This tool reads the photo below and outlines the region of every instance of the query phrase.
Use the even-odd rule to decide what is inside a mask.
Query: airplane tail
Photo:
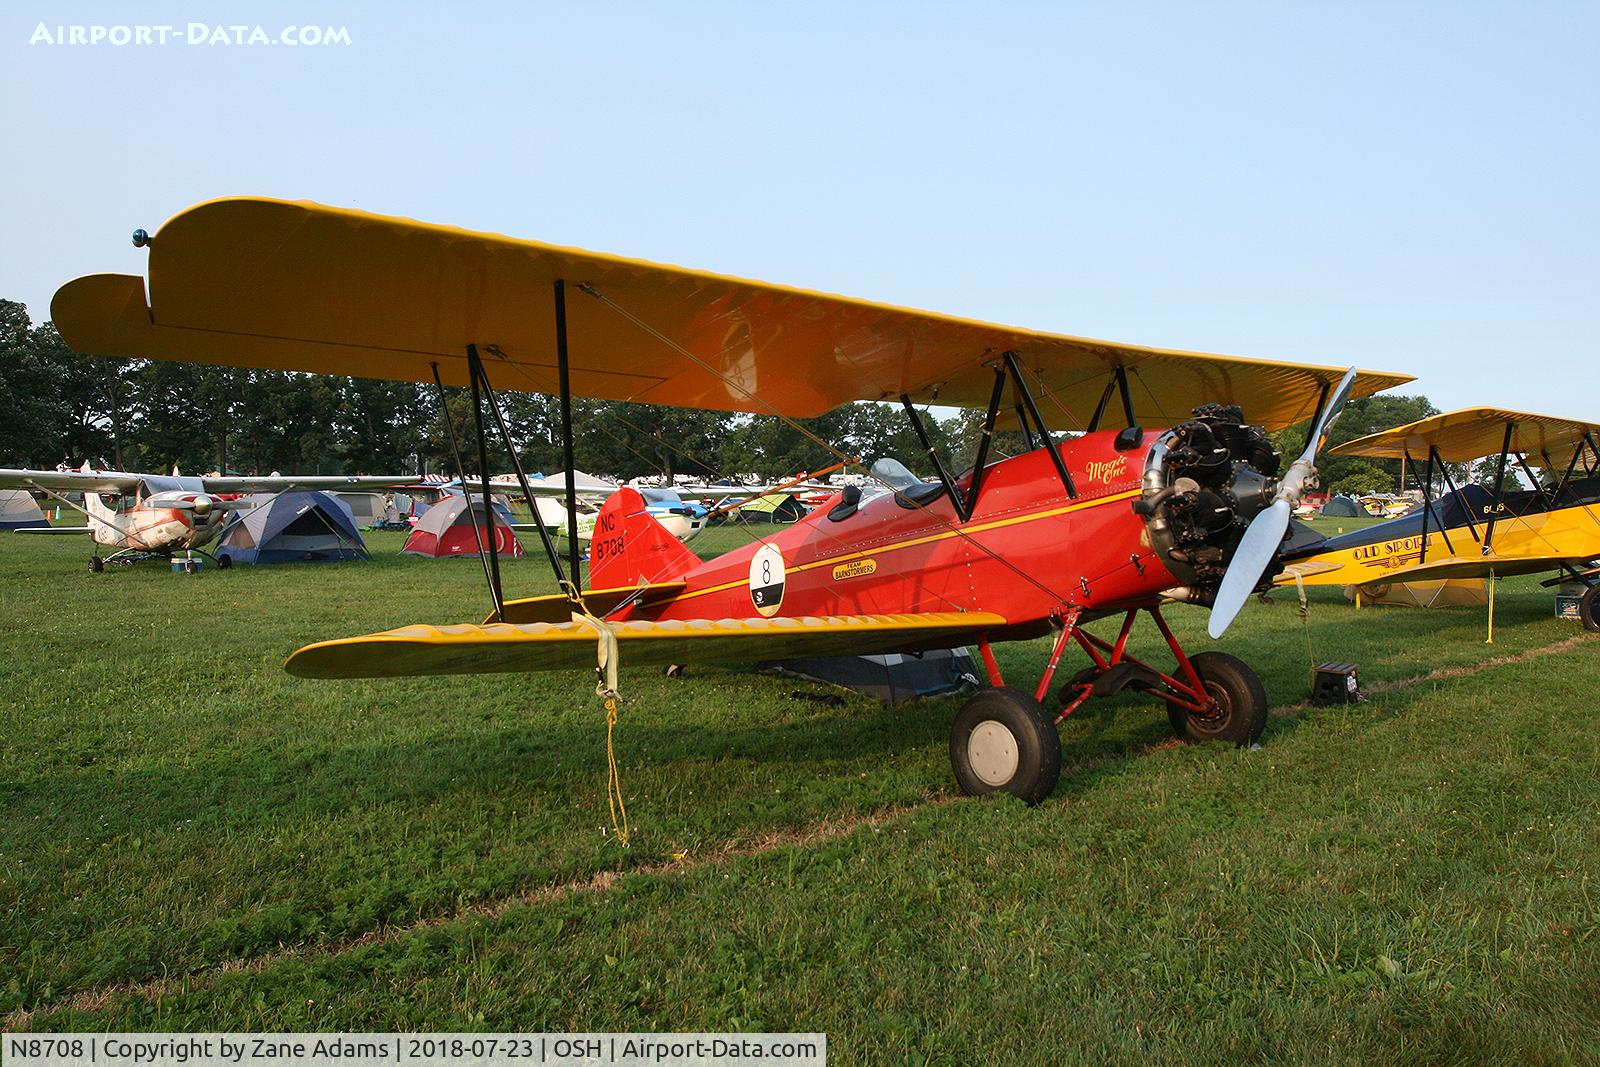
[[[99,493],[85,491],[83,495],[83,507],[92,535],[97,537],[107,534],[119,533],[115,510],[105,503]]]
[[[591,545],[589,585],[596,590],[674,581],[699,565],[700,559],[647,512],[645,500],[637,490],[624,486],[612,494],[602,507],[597,518]]]

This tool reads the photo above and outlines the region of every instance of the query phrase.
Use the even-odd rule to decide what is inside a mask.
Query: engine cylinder
[[[1133,506],[1144,518],[1153,549],[1162,556],[1169,570],[1186,583],[1183,599],[1209,605],[1250,520],[1273,501],[1281,457],[1261,427],[1244,423],[1241,409],[1231,405],[1206,405],[1195,409],[1191,419],[1174,427],[1156,441],[1147,455],[1140,498]]]

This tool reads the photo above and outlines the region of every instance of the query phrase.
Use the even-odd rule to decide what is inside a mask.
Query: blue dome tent
[[[222,532],[215,556],[238,564],[312,562],[331,562],[368,559],[366,548],[349,507],[333,494],[317,491],[293,491],[248,498],[256,507],[234,513]]]

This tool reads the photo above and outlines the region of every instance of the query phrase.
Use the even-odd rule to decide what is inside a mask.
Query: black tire
[[[663,669],[663,676],[670,679],[681,679],[685,677],[686,665],[680,664],[668,664]]]
[[[1269,707],[1265,690],[1256,672],[1241,660],[1227,653],[1208,650],[1190,657],[1190,661],[1221,713],[1216,719],[1205,719],[1169,703],[1168,713],[1175,734],[1187,744],[1209,741],[1230,741],[1242,747],[1259,741],[1266,725]]]
[[[1061,744],[1055,721],[1031,695],[1009,688],[991,689],[978,693],[959,711],[952,724],[950,738],[950,759],[960,790],[971,797],[1006,792],[1034,806],[1050,795],[1058,781],[1061,768]]]
[[[227,569],[231,567],[233,562],[231,555],[221,555],[216,557],[216,563],[219,570]]]
[[[104,563],[103,559],[97,556],[92,556],[88,564],[89,573],[100,573],[104,571]]]
[[[1579,601],[1580,617],[1584,627],[1591,632],[1600,632],[1600,583],[1588,588]]]

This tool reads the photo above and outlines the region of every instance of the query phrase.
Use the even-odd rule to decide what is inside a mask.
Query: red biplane
[[[850,490],[760,541],[703,564],[648,517],[637,494],[623,490],[605,506],[595,535],[590,589],[580,589],[575,536],[565,563],[539,528],[562,594],[509,601],[501,593],[498,559],[484,553],[494,611],[485,624],[419,625],[301,648],[286,664],[297,676],[339,678],[578,668],[599,663],[603,690],[615,691],[615,666],[917,650],[968,641],[979,646],[991,685],[960,710],[951,731],[951,759],[967,793],[1011,792],[1035,803],[1053,789],[1061,762],[1056,722],[1091,696],[1138,688],[1164,701],[1180,737],[1252,743],[1264,729],[1268,700],[1249,666],[1222,651],[1186,655],[1160,612],[1167,601],[1212,605],[1215,636],[1275,566],[1290,512],[1312,475],[1315,450],[1344,401],[1410,380],[1407,376],[1137,347],[1012,328],[564,248],[304,203],[234,198],[202,204],[174,217],[152,239],[148,286],[137,276],[88,275],[62,287],[51,310],[65,338],[79,351],[466,385],[474,390],[480,472],[489,420],[507,437],[495,391],[510,389],[583,396],[806,418],[851,401],[899,401],[928,451],[929,482],[892,463],[873,465],[877,494]],[[975,408],[985,414],[969,471],[954,475],[928,441],[918,404]],[[1055,634],[1042,674],[1023,689],[1006,686],[990,644]],[[1128,655],[1129,632],[1146,613],[1170,645],[1176,665],[1162,669]],[[1265,431],[1316,417],[1311,447],[1285,473]],[[1075,642],[1089,660],[1045,710],[1063,653]],[[998,460],[990,441],[997,425],[1019,427],[1028,448]],[[1123,620],[1113,639],[1090,633],[1083,624],[1111,614]]]

